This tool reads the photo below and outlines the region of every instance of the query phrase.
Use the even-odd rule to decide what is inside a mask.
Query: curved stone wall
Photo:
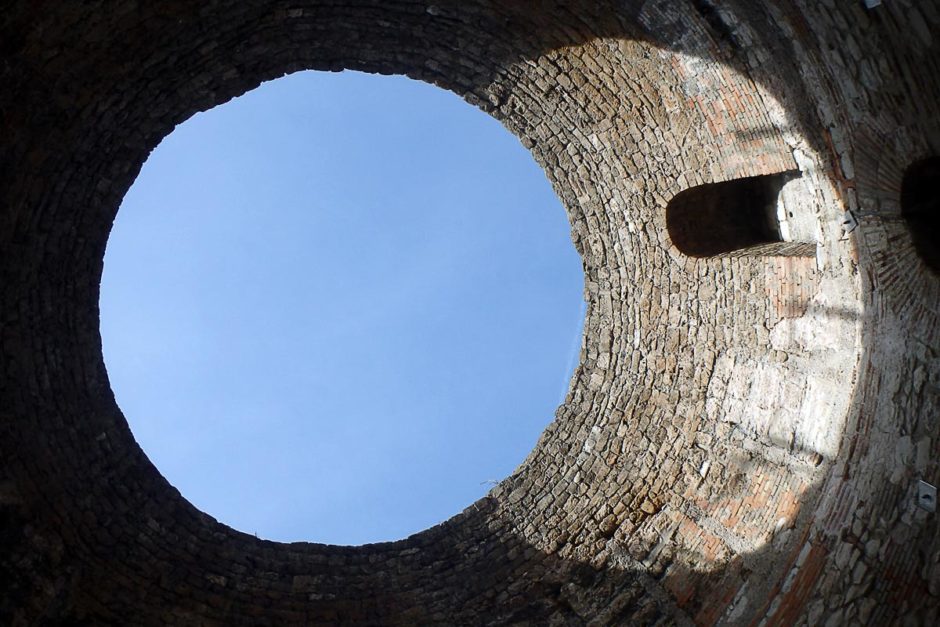
[[[558,1],[263,0],[36,2],[13,0],[0,17],[0,447],[0,620],[5,624],[279,625],[288,624],[872,624],[937,622],[940,602],[940,532],[935,514],[915,505],[918,480],[940,484],[940,279],[917,255],[900,208],[900,186],[908,164],[940,153],[940,4],[888,1],[871,11],[858,2]],[[113,399],[101,355],[97,305],[104,247],[117,206],[151,149],[181,121],[287,72],[346,68],[407,75],[452,90],[498,119],[532,151],[565,205],[584,266],[587,312],[581,358],[563,405],[529,457],[488,496],[448,522],[399,542],[358,547],[271,543],[229,529],[189,505],[143,455]],[[713,256],[688,257],[669,239],[665,210],[671,199],[695,186],[791,172],[775,203],[781,242]]]

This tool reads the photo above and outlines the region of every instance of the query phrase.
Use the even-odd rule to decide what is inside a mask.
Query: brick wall
[[[282,625],[287,624],[877,624],[938,622],[940,547],[937,518],[912,504],[916,479],[939,483],[940,284],[916,253],[897,206],[905,165],[940,151],[939,6],[936,0],[887,2],[871,12],[854,2],[489,1],[261,0],[43,2],[12,0],[0,16],[0,454],[0,624]],[[97,295],[107,234],[118,205],[150,150],[181,121],[290,71],[347,69],[404,74],[450,89],[500,120],[531,151],[563,201],[584,266],[587,313],[580,361],[563,404],[527,460],[485,498],[450,521],[399,542],[358,547],[271,543],[228,529],[187,503],[140,451],[110,392],[98,335]],[[793,170],[801,176],[782,191],[781,220],[798,249],[698,258],[682,253],[667,234],[666,205],[693,186]],[[859,222],[849,234],[842,225],[848,209]]]

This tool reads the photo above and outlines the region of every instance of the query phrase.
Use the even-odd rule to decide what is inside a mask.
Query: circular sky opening
[[[180,125],[152,153],[123,202],[109,240],[101,291],[101,333],[112,388],[137,440],[158,469],[193,505],[236,529],[271,540],[358,544],[399,539],[446,520],[484,495],[523,461],[563,400],[581,345],[583,275],[563,208],[532,156],[496,121],[447,91],[402,77],[303,72],[274,81]]]

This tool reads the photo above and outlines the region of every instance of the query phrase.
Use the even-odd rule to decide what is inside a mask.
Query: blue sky
[[[401,77],[303,72],[274,81],[180,125],[151,155],[123,203],[109,241],[102,284],[101,325],[105,358],[114,393],[139,443],[158,469],[196,506],[234,528],[272,540],[356,544],[399,539],[448,519],[482,496],[524,460],[564,396],[581,341],[583,276],[563,209],[531,155],[499,123],[446,91]]]

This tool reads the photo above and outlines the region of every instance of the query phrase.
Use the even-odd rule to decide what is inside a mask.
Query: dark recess
[[[911,164],[906,170],[902,181],[901,194],[901,213],[910,231],[915,249],[927,266],[936,274],[940,275],[940,156],[932,156]]]
[[[666,215],[668,232],[673,243],[684,254],[695,257],[707,257],[739,251],[752,247],[782,241],[776,214],[776,202],[780,191],[786,182],[799,176],[799,172],[785,172],[776,174],[743,178],[693,187],[680,192],[667,205]]]

